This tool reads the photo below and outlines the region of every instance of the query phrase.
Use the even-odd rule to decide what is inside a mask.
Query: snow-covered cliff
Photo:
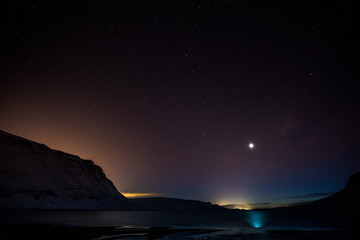
[[[119,193],[111,181],[107,179],[102,169],[90,160],[84,160],[74,155],[51,149],[44,145],[1,131],[0,132],[0,208],[41,208],[64,209],[137,209],[137,205],[132,202]]]

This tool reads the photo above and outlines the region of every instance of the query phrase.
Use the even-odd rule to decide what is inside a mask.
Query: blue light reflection
[[[265,217],[263,212],[257,211],[248,211],[247,214],[247,221],[255,228],[259,228],[263,226]]]

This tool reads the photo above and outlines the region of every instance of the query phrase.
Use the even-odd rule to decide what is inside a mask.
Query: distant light
[[[261,223],[259,222],[253,222],[253,226],[256,228],[260,228],[261,227]]]
[[[247,214],[247,221],[255,228],[259,228],[263,226],[265,218],[265,213],[264,213],[260,211],[248,211]]]
[[[252,149],[254,148],[254,144],[253,143],[249,143],[249,148]]]
[[[157,197],[162,196],[165,194],[159,193],[126,193],[122,192],[123,195],[128,198],[134,198],[149,197]]]

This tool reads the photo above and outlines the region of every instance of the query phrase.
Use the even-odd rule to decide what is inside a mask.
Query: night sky
[[[359,14],[359,1],[324,2],[316,4],[299,1],[224,1],[8,1],[1,6],[0,123],[0,129],[94,161],[101,167],[121,193],[156,193],[163,196],[210,201],[215,203],[247,205],[255,203],[265,205],[311,200],[339,190],[345,185],[349,175],[360,170],[360,92],[359,71],[360,67]],[[251,141],[255,148],[248,148]]]

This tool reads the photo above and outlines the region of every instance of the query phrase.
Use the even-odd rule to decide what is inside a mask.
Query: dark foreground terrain
[[[134,228],[130,227],[79,227],[59,226],[39,224],[17,224],[15,225],[2,225],[0,228],[1,234],[0,232],[1,239],[85,239],[120,239],[124,238],[129,239],[158,239],[166,236],[170,236],[174,237],[184,235],[183,236],[212,233],[220,230],[188,229],[178,229],[167,227]]]
[[[16,224],[12,225],[0,225],[0,239],[80,239],[156,239],[207,239],[211,240],[220,239],[224,240],[229,239],[242,239],[246,240],[253,239],[276,239],[280,240],[317,239],[358,239],[350,231],[340,230],[310,230],[306,231],[296,230],[276,230],[262,231],[250,233],[229,233],[220,228],[216,229],[184,228],[162,227],[137,228],[133,227],[79,227],[59,226],[39,224]]]

